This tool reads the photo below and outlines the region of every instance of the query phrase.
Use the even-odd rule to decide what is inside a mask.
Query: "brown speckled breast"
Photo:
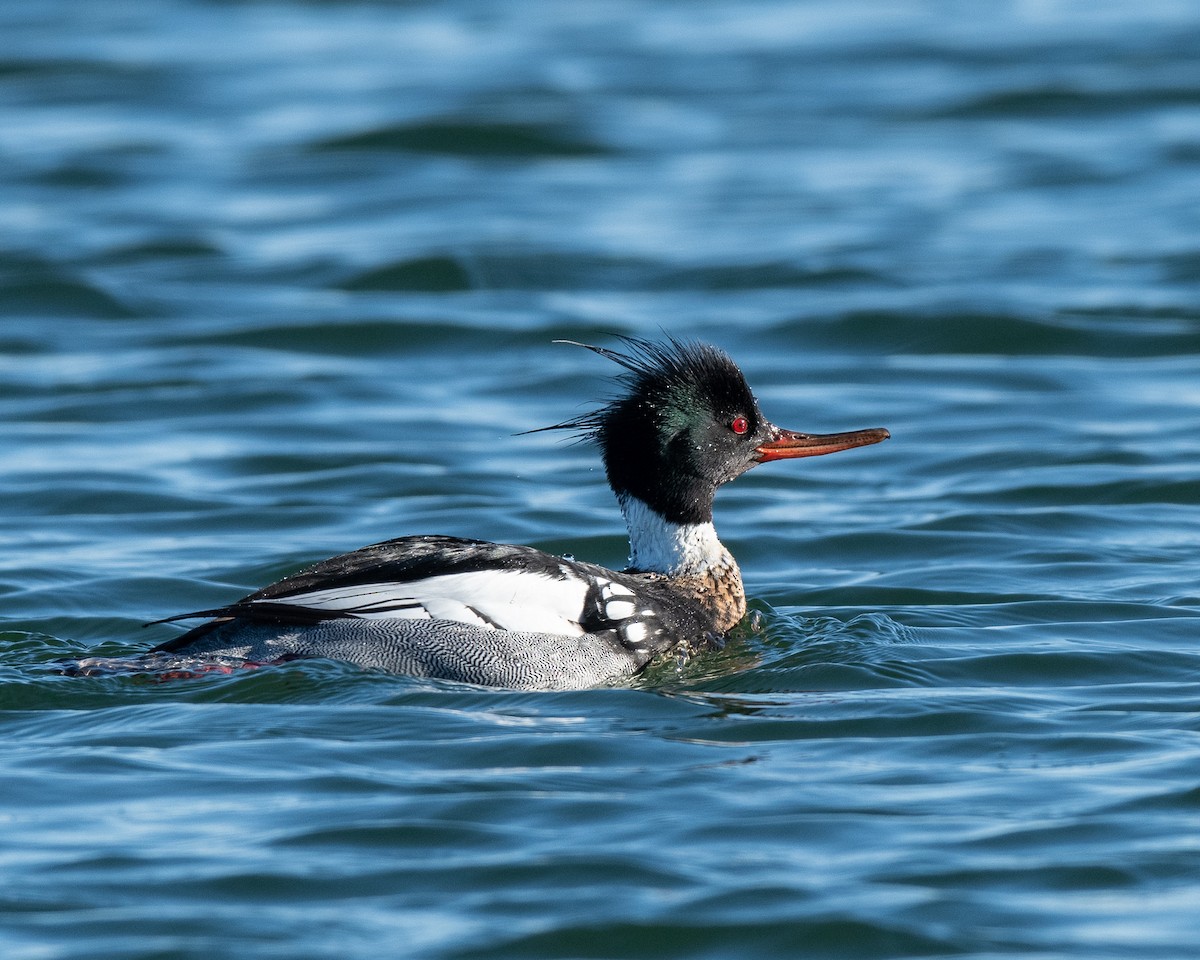
[[[737,624],[746,613],[746,600],[740,571],[736,563],[730,557],[727,565],[713,568],[702,574],[671,579],[672,587],[678,591],[692,596],[712,615],[715,631],[725,633]]]

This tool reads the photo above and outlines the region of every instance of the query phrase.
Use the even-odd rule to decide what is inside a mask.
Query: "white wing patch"
[[[647,641],[662,635],[665,631],[653,609],[638,609],[637,598],[633,590],[621,584],[608,581],[598,581],[600,602],[605,617],[612,622],[626,646],[636,649],[646,648]]]
[[[414,582],[383,582],[333,588],[251,602],[291,604],[306,608],[341,612],[362,618],[379,619],[442,619],[495,629],[579,636],[584,632],[579,623],[584,613],[589,584],[576,578],[559,579],[521,571],[487,570],[438,575]]]
[[[632,588],[600,577],[590,582],[573,576],[558,578],[524,571],[495,569],[438,575],[411,582],[381,582],[321,589],[284,597],[267,598],[249,603],[281,604],[340,613],[367,619],[430,619],[454,621],[481,628],[579,637],[589,631],[580,624],[585,621],[592,632],[613,630],[630,649],[650,651],[667,630],[654,609],[646,607]]]

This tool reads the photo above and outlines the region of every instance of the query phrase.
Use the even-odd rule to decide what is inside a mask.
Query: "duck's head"
[[[668,338],[663,344],[622,336],[627,352],[579,344],[620,364],[627,372],[617,378],[625,390],[600,409],[546,429],[574,429],[600,444],[609,483],[619,499],[636,498],[672,524],[696,524],[711,521],[715,489],[756,465],[768,461],[822,455],[882,441],[890,434],[881,428],[820,435],[781,430],[764,417],[740,369],[727,354],[713,346]]]

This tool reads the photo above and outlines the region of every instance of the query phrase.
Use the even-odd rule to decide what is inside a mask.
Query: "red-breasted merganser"
[[[746,613],[745,595],[738,565],[714,532],[712,510],[716,489],[759,463],[832,453],[888,439],[889,431],[879,428],[824,435],[791,432],[766,421],[738,365],[714,346],[668,339],[663,345],[623,336],[627,352],[579,344],[621,365],[623,394],[597,410],[544,429],[570,430],[599,444],[608,479],[627,523],[631,550],[628,569],[620,572],[527,547],[440,536],[404,536],[325,560],[222,608],[168,618],[215,617],[152,651],[150,655],[175,661],[269,663],[304,657],[332,658],[397,673],[512,688],[545,689],[583,688],[633,676],[660,654],[698,649],[731,629]]]

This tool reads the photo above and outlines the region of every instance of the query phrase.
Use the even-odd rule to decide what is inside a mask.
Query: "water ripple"
[[[961,11],[913,3],[713,3],[686,14],[670,3],[522,6],[483,0],[397,5],[150,0],[138,6],[14,0],[0,7],[0,182],[0,538],[0,853],[5,957],[20,960],[175,957],[461,957],[1019,957],[1172,959],[1194,954],[1200,694],[1197,476],[1200,324],[1196,309],[1197,15],[1188,4],[1008,4]],[[885,424],[894,438],[879,448],[758,469],[720,493],[715,522],[744,570],[753,614],[723,648],[682,663],[668,658],[627,686],[557,694],[488,690],[313,661],[163,682],[147,676],[62,676],[62,660],[139,652],[173,634],[145,620],[222,603],[324,556],[396,535],[427,532],[510,540],[619,566],[628,548],[594,451],[523,431],[577,414],[608,389],[601,359],[552,342],[665,332],[715,341],[736,355],[773,421],[814,432]]]

